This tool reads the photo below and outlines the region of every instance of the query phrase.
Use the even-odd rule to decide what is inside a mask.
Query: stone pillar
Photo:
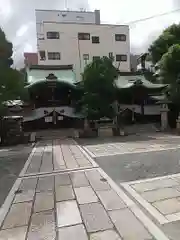
[[[179,114],[177,121],[176,119],[176,124],[177,132],[180,133],[180,116]]]
[[[161,107],[161,131],[163,131],[167,130],[168,126],[168,105],[166,104],[162,104]]]

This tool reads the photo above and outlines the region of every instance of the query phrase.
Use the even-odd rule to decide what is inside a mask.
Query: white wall
[[[37,37],[43,37],[42,23],[47,21],[52,22],[57,22],[61,23],[65,22],[82,23],[89,23],[100,24],[100,11],[98,10],[93,11],[95,12],[76,11],[69,11],[47,10],[37,10],[35,11],[36,17],[36,21]]]
[[[39,65],[60,65],[73,64],[77,77],[80,78],[80,75],[84,68],[85,64],[83,58],[83,54],[89,54],[89,60],[88,62],[92,61],[93,56],[98,56],[102,57],[105,56],[109,56],[109,52],[113,52],[113,57],[117,54],[123,54],[127,55],[127,62],[120,62],[120,71],[130,71],[130,49],[129,28],[128,26],[116,25],[103,25],[87,24],[55,23],[47,23],[49,22],[43,24],[43,30],[45,38],[44,40],[38,40],[38,50],[46,50],[46,60],[42,61],[38,60]],[[90,33],[91,37],[94,36],[100,36],[100,44],[93,44],[91,38],[88,40],[78,40],[78,32]],[[52,52],[61,52],[61,60],[47,60],[47,51]],[[54,40],[50,40],[46,38],[46,33],[49,31],[55,31],[60,32],[60,39]],[[121,41],[115,41],[115,34],[125,34],[127,38],[125,42]],[[114,61],[115,67],[119,66],[119,62]]]

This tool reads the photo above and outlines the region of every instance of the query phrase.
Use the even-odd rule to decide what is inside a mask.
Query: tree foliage
[[[167,53],[165,53],[161,59],[160,64],[160,76],[163,83],[169,84],[169,91],[168,89],[169,94],[169,98],[175,103],[180,103],[180,60],[180,45],[178,44],[177,44],[170,47]]]
[[[118,75],[118,71],[113,65],[113,60],[106,57],[102,57],[104,58],[97,59],[92,62],[88,65],[86,67],[83,74],[83,80],[81,86],[84,90],[84,94],[81,99],[78,105],[78,109],[86,116],[90,119],[98,119],[102,117],[106,117],[113,118],[115,113],[114,111],[113,104],[115,100],[116,90],[114,84],[115,79]]]
[[[158,61],[160,61],[163,55],[168,52],[169,47],[170,47],[175,44],[180,44],[180,24],[174,24],[172,25],[163,31],[163,32],[152,44],[149,49],[150,54],[152,59],[152,61],[155,65]]]
[[[0,28],[0,110],[2,110],[3,105],[5,101],[19,99],[23,96],[24,96],[24,81],[23,76],[20,72],[16,70],[11,68],[12,63],[13,65],[12,55],[13,51],[12,50],[12,43],[8,42],[6,38],[5,34]]]

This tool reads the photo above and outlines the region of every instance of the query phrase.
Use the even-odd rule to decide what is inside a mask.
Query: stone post
[[[176,125],[177,131],[180,135],[180,116],[179,114],[177,121],[176,119]]]
[[[166,104],[162,104],[161,107],[161,131],[166,131],[168,128],[168,105]]]

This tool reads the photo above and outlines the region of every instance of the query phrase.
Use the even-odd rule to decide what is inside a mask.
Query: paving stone
[[[89,184],[89,183],[86,177],[84,172],[78,172],[76,173],[72,173],[70,174],[73,186],[73,187],[77,188],[75,187],[81,187],[88,186]]]
[[[71,152],[68,146],[67,148],[67,145],[63,145],[62,143],[61,147],[65,162],[68,169],[72,169],[80,167],[79,166],[77,162]]]
[[[171,179],[164,179],[160,180],[156,180],[148,182],[140,183],[132,185],[131,185],[136,191],[141,192],[149,191],[154,190],[160,188],[164,188],[171,187],[179,185],[175,180]]]
[[[32,216],[30,227],[28,235],[27,240],[36,240],[34,239],[41,240],[54,240],[56,236],[55,227],[55,223],[54,212],[51,210],[47,211],[46,211],[38,213],[34,213]]]
[[[124,240],[152,240],[152,237],[147,231],[144,227],[129,209],[122,209],[120,210],[110,211],[109,214],[119,233]]]
[[[84,227],[81,223],[80,225],[71,226],[69,227],[59,228],[59,240],[88,240],[88,238]]]
[[[61,201],[72,200],[75,198],[72,186],[71,185],[67,185],[65,186],[58,186],[55,188],[56,196],[56,200],[57,202]]]
[[[103,207],[100,203],[92,203],[88,204],[80,205],[80,209],[84,223],[88,232],[95,232],[109,229],[113,228],[112,222],[110,220],[106,212]]]
[[[28,168],[26,172],[26,174],[34,173],[38,173],[40,169],[41,161],[41,159],[40,159],[36,161],[33,159]]]
[[[7,216],[3,225],[3,229],[9,228],[13,228],[15,227],[27,225],[30,217],[32,205],[32,202],[24,202],[26,203],[21,203],[13,204]]]
[[[180,201],[177,200],[179,199],[173,198],[172,199],[168,199],[160,201],[154,202],[153,205],[155,207],[163,214],[168,214],[175,213],[180,211]]]
[[[58,174],[60,175],[56,175],[55,178],[55,185],[57,186],[66,185],[70,185],[71,183],[71,182],[70,178],[68,174]]]
[[[36,178],[27,178],[29,179],[24,179],[22,180],[20,185],[19,190],[26,191],[31,190],[35,190],[37,182],[38,179]]]
[[[57,205],[57,215],[58,227],[62,227],[67,226],[78,224],[82,222],[79,210],[77,204],[75,200],[71,200],[73,201],[69,201],[59,202],[55,205]]]
[[[34,206],[34,212],[39,212],[53,209],[54,207],[54,196],[53,192],[49,192],[51,191],[47,192],[36,193],[35,201]]]
[[[74,189],[77,199],[78,203],[81,204],[89,203],[98,202],[98,199],[95,193],[91,187],[89,186],[85,187],[75,188]]]
[[[48,190],[52,191],[54,187],[54,177],[52,176],[47,176],[45,177],[40,177],[38,181],[37,189],[36,190],[37,192],[42,191],[50,191]]]
[[[178,189],[172,188],[161,188],[163,189],[159,189],[151,191],[146,192],[141,195],[141,196],[149,202],[153,202],[168,198],[172,198],[180,196],[180,191],[176,190]]]
[[[102,202],[106,210],[113,210],[125,208],[128,207],[125,204],[117,194],[118,193],[114,192],[111,188],[111,190],[103,191],[97,191],[97,194],[100,199]]]
[[[162,229],[167,236],[168,236],[170,240],[179,240],[180,238],[180,221],[177,221],[175,222],[162,225]]]
[[[90,236],[90,240],[121,240],[120,236],[113,230],[108,230],[104,231],[91,234]]]
[[[21,193],[17,193],[15,196],[14,203],[18,203],[23,202],[32,201],[34,197],[35,193],[35,190],[27,190],[29,191],[24,191]]]
[[[26,172],[26,174],[35,173],[39,172],[40,167],[41,163],[42,156],[42,152],[35,152],[30,163]]]
[[[84,157],[82,157],[78,158],[80,157],[76,158],[75,156],[75,158],[80,167],[88,167],[93,165]]]
[[[87,171],[86,174],[87,177],[95,191],[102,190],[110,190],[111,188],[109,184],[105,181],[104,180],[100,174],[97,170],[92,170],[94,171]]]
[[[15,228],[3,230],[0,231],[0,240],[25,240],[27,229],[27,227],[17,227]]]

